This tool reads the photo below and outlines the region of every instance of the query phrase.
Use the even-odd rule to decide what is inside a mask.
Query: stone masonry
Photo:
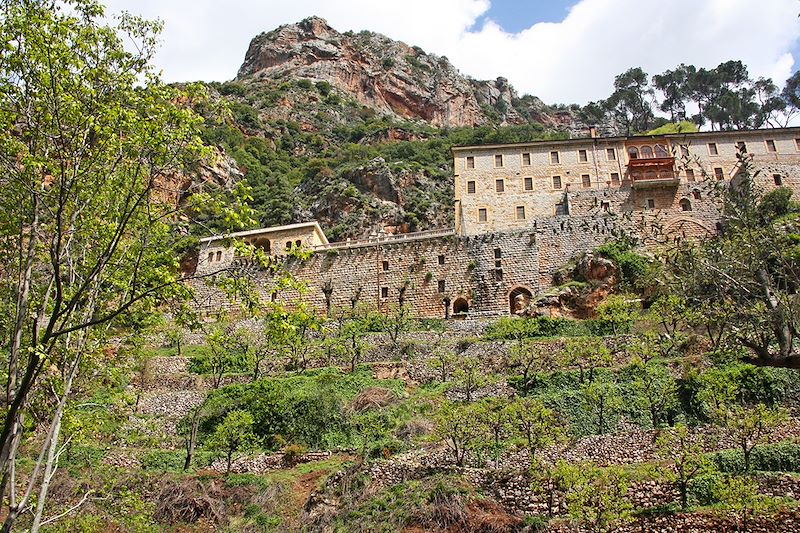
[[[632,137],[596,138],[454,148],[456,229],[400,235],[374,235],[366,241],[328,243],[316,222],[291,226],[289,235],[283,227],[241,233],[242,240],[260,247],[271,238],[281,246],[270,249],[295,277],[309,286],[302,295],[287,290],[280,293],[282,301],[305,301],[322,315],[359,304],[381,311],[408,304],[415,316],[433,318],[507,315],[515,312],[515,298],[528,298],[552,286],[554,273],[575,256],[621,236],[630,234],[646,244],[713,235],[720,217],[713,199],[719,188],[736,182],[742,166],[742,155],[751,162],[757,184],[765,191],[783,185],[800,193],[800,128]],[[197,274],[207,275],[233,268],[250,269],[267,295],[272,275],[269,270],[257,271],[235,255],[229,235],[202,239]],[[206,312],[237,305],[215,289],[199,282],[196,286],[197,305]],[[284,241],[297,243],[315,251],[307,261],[285,254]]]

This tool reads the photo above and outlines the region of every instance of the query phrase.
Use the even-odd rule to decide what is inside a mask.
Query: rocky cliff
[[[257,36],[252,40],[238,74],[237,80],[281,80],[301,78],[329,83],[361,104],[382,113],[405,119],[421,119],[434,126],[477,126],[491,123],[514,124],[537,122],[553,126],[564,123],[564,116],[557,116],[537,98],[528,96],[524,100],[519,98],[506,79],[501,77],[491,81],[477,81],[464,76],[444,57],[428,54],[423,50],[372,32],[341,33],[332,28],[321,18],[311,17],[296,24],[286,25]]]
[[[211,84],[212,94],[226,102],[232,116],[206,109],[206,141],[219,147],[236,162],[238,170],[252,188],[259,227],[317,219],[332,239],[363,237],[378,230],[393,233],[452,227],[452,145],[491,142],[519,142],[547,136],[585,135],[589,125],[580,122],[578,106],[548,106],[532,95],[519,96],[505,78],[481,82],[464,76],[445,58],[426,53],[421,49],[368,31],[339,33],[322,19],[314,17],[255,36],[234,81]]]

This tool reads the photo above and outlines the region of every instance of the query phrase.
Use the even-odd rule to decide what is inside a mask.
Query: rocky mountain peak
[[[363,105],[382,113],[405,119],[421,119],[435,126],[474,126],[489,123],[523,123],[535,120],[547,124],[548,118],[541,111],[545,106],[537,99],[530,97],[521,113],[516,93],[504,77],[489,81],[478,81],[465,77],[444,57],[427,53],[423,50],[372,32],[340,33],[320,17],[309,17],[298,23],[283,26],[255,37],[251,42],[237,77],[239,81],[279,80],[292,78],[327,82]]]

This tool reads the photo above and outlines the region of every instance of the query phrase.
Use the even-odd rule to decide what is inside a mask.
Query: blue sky
[[[446,57],[463,73],[477,79],[507,78],[519,94],[534,94],[547,103],[582,103],[605,98],[613,91],[613,77],[636,65],[653,75],[683,63],[709,68],[731,59],[743,60],[753,77],[772,77],[780,86],[797,68],[794,58],[800,58],[800,2],[793,0],[409,0],[398,2],[386,0],[200,0],[103,0],[112,14],[121,10],[164,21],[163,47],[155,60],[167,81],[207,80],[224,81],[234,78],[253,36],[313,15],[323,17],[338,32],[371,30],[422,48],[427,52]]]
[[[491,0],[491,5],[487,13],[477,20],[474,28],[478,29],[487,18],[491,19],[507,32],[512,33],[517,33],[528,28],[537,22],[561,22],[566,16],[570,7],[578,2],[574,0]]]

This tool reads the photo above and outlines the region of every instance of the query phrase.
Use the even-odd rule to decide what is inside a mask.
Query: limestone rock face
[[[251,42],[236,79],[243,80],[298,78],[328,82],[334,87],[354,97],[358,102],[379,112],[407,119],[421,119],[435,126],[473,126],[487,123],[492,119],[507,123],[525,123],[532,119],[546,124],[554,121],[552,117],[538,116],[544,106],[535,98],[526,109],[535,116],[525,118],[513,108],[517,94],[504,77],[489,82],[472,80],[460,74],[447,58],[425,53],[420,49],[371,32],[339,33],[320,18],[312,17],[295,24],[287,25],[257,36]]]

